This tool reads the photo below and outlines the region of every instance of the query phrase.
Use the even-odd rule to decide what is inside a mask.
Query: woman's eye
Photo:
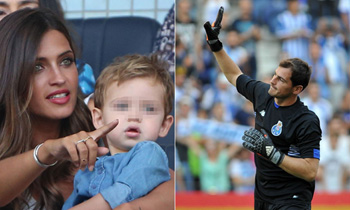
[[[71,58],[66,58],[62,60],[61,65],[68,66],[69,66],[73,63],[73,59]]]
[[[40,64],[36,64],[35,67],[35,71],[38,72],[44,69],[44,67]]]

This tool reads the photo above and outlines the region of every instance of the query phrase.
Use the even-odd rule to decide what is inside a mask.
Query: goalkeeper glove
[[[221,22],[223,17],[224,9],[225,8],[221,7],[220,8],[218,12],[217,17],[214,23],[213,22],[212,26],[208,20],[204,25],[205,30],[207,35],[207,42],[213,52],[216,52],[221,50],[223,46],[221,42],[218,37],[221,27]]]
[[[271,139],[263,128],[260,133],[257,129],[250,128],[252,129],[247,130],[244,132],[244,136],[242,138],[244,142],[243,143],[243,147],[247,148],[247,149],[260,155],[266,158],[276,165],[280,165],[282,162],[285,156],[285,154],[275,147]]]

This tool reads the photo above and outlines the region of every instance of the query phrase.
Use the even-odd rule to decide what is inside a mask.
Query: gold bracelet
[[[53,165],[57,164],[58,161],[54,162],[53,164],[49,164],[48,166],[48,164],[44,164],[39,161],[38,156],[38,152],[39,148],[44,144],[42,143],[38,145],[37,145],[34,150],[33,155],[34,159],[39,166],[43,168],[47,168],[51,166],[55,166]]]

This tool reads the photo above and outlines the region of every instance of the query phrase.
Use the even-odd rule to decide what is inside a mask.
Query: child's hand
[[[89,170],[92,171],[97,157],[108,153],[108,148],[102,147],[98,147],[97,142],[101,137],[103,137],[117,126],[119,122],[117,119],[104,126],[91,132],[87,132],[83,131],[63,138],[50,140],[45,141],[42,147],[39,151],[38,157],[41,162],[46,163],[53,162],[56,160],[68,159],[72,161],[76,166],[83,170],[88,166]]]

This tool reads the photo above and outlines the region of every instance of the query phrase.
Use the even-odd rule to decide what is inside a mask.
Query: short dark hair
[[[308,64],[308,63],[298,58],[290,58],[288,59],[282,60],[279,64],[280,67],[286,68],[290,68],[292,72],[291,80],[293,86],[302,85],[303,89],[304,90],[308,85],[310,79],[311,73],[311,68]]]

